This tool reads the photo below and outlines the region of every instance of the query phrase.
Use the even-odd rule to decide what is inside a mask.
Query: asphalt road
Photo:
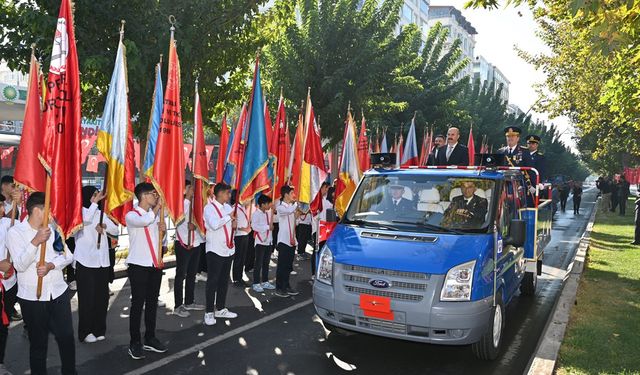
[[[82,374],[126,374],[337,374],[347,372],[370,374],[394,373],[399,374],[456,374],[472,372],[478,374],[518,374],[524,371],[535,348],[561,286],[562,280],[584,230],[595,200],[595,189],[584,193],[582,215],[574,216],[571,209],[556,214],[551,242],[546,249],[543,271],[535,298],[517,296],[507,308],[503,354],[494,362],[477,361],[469,347],[450,347],[412,343],[364,335],[340,336],[327,333],[315,315],[311,299],[308,262],[296,262],[297,276],[291,277],[302,294],[293,298],[281,299],[269,293],[257,294],[249,290],[229,286],[228,308],[240,315],[236,320],[218,321],[217,326],[207,327],[202,324],[202,312],[197,312],[187,319],[170,315],[173,304],[173,269],[166,270],[160,298],[168,303],[166,308],[158,308],[157,337],[168,345],[169,351],[163,354],[147,353],[147,359],[135,361],[127,356],[129,287],[125,279],[117,279],[111,287],[115,294],[110,300],[107,340],[92,344],[76,343],[78,372]],[[14,374],[28,373],[28,340],[22,334],[22,323],[12,323],[5,363]],[[50,373],[59,373],[59,359],[56,342],[51,338],[48,362]],[[199,281],[196,285],[196,298],[201,304],[204,299],[204,283]],[[72,301],[76,325],[76,298]]]

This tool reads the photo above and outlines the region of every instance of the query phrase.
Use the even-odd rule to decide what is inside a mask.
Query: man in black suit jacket
[[[446,143],[444,135],[439,134],[434,137],[434,146],[435,146],[433,150],[429,155],[427,161],[427,165],[437,165],[436,162],[440,147],[442,147]]]
[[[444,214],[443,224],[451,226],[470,228],[480,228],[485,220],[488,208],[488,200],[475,195],[476,187],[474,181],[467,181],[462,184],[461,189],[464,195],[454,197]]]
[[[443,146],[439,149],[436,161],[436,165],[448,165],[469,166],[469,156],[467,147],[458,143],[460,136],[459,128],[451,127],[447,133],[447,144]]]

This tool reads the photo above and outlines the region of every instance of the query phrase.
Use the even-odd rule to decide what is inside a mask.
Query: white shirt
[[[36,267],[40,257],[40,246],[34,246],[31,242],[37,233],[37,230],[32,228],[28,221],[28,220],[18,223],[8,231],[7,240],[7,246],[10,252],[14,266],[17,272],[18,284],[18,297],[30,301],[38,301],[37,294],[37,281],[38,279]],[[61,253],[54,251],[53,246],[55,234],[52,228],[52,232],[46,243],[45,262],[54,264],[54,269],[50,270],[43,278],[42,287],[42,292],[39,301],[49,301],[59,297],[67,290],[67,285],[63,276],[63,269],[73,261],[73,255],[67,250]]]
[[[6,246],[7,240],[7,233],[10,228],[11,223],[11,219],[5,217],[0,219],[0,259],[6,259],[8,254],[8,250]],[[8,279],[4,279],[4,273],[0,273],[0,277],[2,277],[2,283],[5,290],[12,288],[17,282],[17,277],[15,271]],[[19,222],[17,220],[14,224]]]
[[[259,209],[252,215],[251,223],[251,227],[254,231],[255,245],[265,245],[267,246],[272,244],[272,232],[270,228],[270,224],[273,216],[271,210],[263,211]]]
[[[220,256],[227,257],[234,255],[235,251],[235,245],[232,236],[233,234],[231,214],[233,210],[231,206],[227,204],[220,204],[216,199],[213,202],[206,205],[204,211],[204,218],[206,229],[206,252],[212,252]]]
[[[240,228],[250,228],[251,209],[238,204],[237,209],[237,228],[235,232],[235,237],[245,236],[249,234],[251,230],[240,230]]]
[[[158,229],[159,215],[155,214],[151,208],[147,211],[137,206],[134,209],[126,214],[125,219],[129,236],[129,252],[127,257],[126,264],[132,264],[145,267],[154,267],[151,251],[153,251],[159,263],[158,254],[159,228]],[[145,233],[145,227],[149,230],[150,244]]]
[[[108,238],[104,233],[101,237],[100,249],[97,248],[98,233],[95,227],[99,224],[101,212],[96,203],[92,203],[89,208],[82,208],[83,224],[83,228],[75,234],[76,249],[74,253],[74,260],[85,267],[92,268],[110,267]],[[119,234],[118,229],[118,225],[105,215],[103,221],[106,226],[106,233],[115,236]]]
[[[323,197],[322,200],[322,209],[314,219],[312,223],[312,233],[316,233],[318,230],[320,220],[321,221],[326,221],[327,217],[327,210],[329,209],[333,209],[333,205],[325,198],[327,197]]]
[[[298,224],[311,225],[312,221],[312,214],[309,210],[308,212],[299,216],[296,222]]]
[[[185,246],[188,244],[189,232],[188,226],[190,215],[191,201],[187,199],[184,199],[184,212],[185,218],[176,228],[176,235],[179,242]],[[191,233],[191,246],[196,247],[204,242],[204,237],[197,228]]]
[[[280,222],[277,241],[286,245],[291,246],[295,246],[297,245],[295,233],[295,216],[294,214],[297,208],[297,203],[294,202],[290,204],[281,201],[277,207],[277,213],[279,217],[279,222]]]
[[[278,224],[279,222],[279,218],[276,211],[275,210],[276,207],[281,203],[281,199],[275,199],[273,203],[274,211],[274,215],[272,215],[274,224]]]
[[[7,199],[4,203],[5,214],[7,214],[12,210],[13,206],[13,204],[11,200]],[[20,219],[20,206],[18,205],[16,205],[16,213],[17,211],[16,221],[19,221]]]

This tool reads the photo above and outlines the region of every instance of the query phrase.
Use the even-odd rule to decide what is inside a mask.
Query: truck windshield
[[[476,178],[453,178],[449,176],[419,175],[371,175],[364,178],[354,196],[342,222],[346,224],[369,225],[385,229],[402,227],[409,230],[453,232],[485,232],[490,220],[493,194],[495,184],[492,180]]]

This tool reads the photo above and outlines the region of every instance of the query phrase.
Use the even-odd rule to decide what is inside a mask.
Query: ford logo
[[[381,279],[373,279],[369,281],[369,283],[370,285],[376,288],[389,288],[391,285],[392,284],[388,281]]]

